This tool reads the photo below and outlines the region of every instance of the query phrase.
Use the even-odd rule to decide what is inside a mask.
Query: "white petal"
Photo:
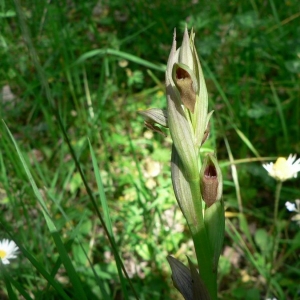
[[[273,167],[273,163],[268,163],[270,164],[263,164],[263,167],[268,171],[266,172],[270,172],[271,171]]]
[[[295,203],[292,203],[288,201],[285,203],[287,210],[288,210],[292,212],[292,211],[296,211],[296,207]]]
[[[4,258],[6,259],[2,259],[2,263],[5,265],[9,264],[10,263],[8,259]]]
[[[296,154],[292,155],[294,154],[290,154],[288,158],[287,159],[288,162],[292,164],[295,160],[296,158]]]

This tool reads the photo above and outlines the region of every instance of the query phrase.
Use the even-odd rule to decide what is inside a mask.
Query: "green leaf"
[[[225,224],[225,219],[224,206],[223,201],[218,201],[205,210],[204,217],[204,221],[210,243],[211,251],[213,251],[213,272],[217,272],[218,263],[220,255],[222,250],[224,238]]]
[[[262,254],[266,257],[267,257],[272,249],[273,241],[272,243],[273,238],[270,237],[265,229],[258,229],[255,233],[254,239],[256,243],[260,249]]]
[[[193,300],[211,300],[211,298],[206,288],[202,279],[201,279],[199,274],[196,268],[189,258],[187,256],[189,264],[192,280]]]
[[[168,256],[167,259],[171,268],[172,272],[172,277],[173,283],[175,287],[183,296],[185,300],[193,300],[193,289],[192,285],[193,285],[191,273],[189,269],[182,263],[178,260],[171,256]]]

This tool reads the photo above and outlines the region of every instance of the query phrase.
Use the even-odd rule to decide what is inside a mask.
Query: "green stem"
[[[268,298],[269,294],[270,288],[270,283],[272,276],[272,271],[274,268],[274,263],[276,259],[278,246],[278,242],[280,233],[280,230],[278,224],[278,212],[279,202],[282,185],[282,181],[278,181],[276,186],[275,197],[274,215],[273,220],[273,242],[270,261],[270,270],[269,277],[267,280],[267,291],[266,295]]]
[[[274,216],[274,228],[276,228],[277,221],[278,215],[278,210],[280,195],[281,190],[282,186],[282,182],[280,181],[277,182],[277,183],[275,195],[275,199]]]
[[[203,280],[211,298],[211,300],[217,300],[217,272],[213,272],[213,268],[212,261],[213,263],[212,252],[210,249],[208,238],[203,224],[202,228],[198,227],[196,232],[190,227],[192,234],[198,265],[200,278]]]
[[[216,272],[213,272],[213,252],[210,245],[208,236],[205,228],[202,209],[202,200],[199,187],[199,178],[196,180],[190,180],[189,183],[192,192],[193,198],[192,200],[195,211],[195,215],[197,219],[197,223],[194,223],[192,218],[187,218],[194,244],[198,265],[200,278],[204,283],[211,297],[211,300],[217,300],[217,276]]]
[[[273,237],[274,238],[272,256],[272,266],[274,269],[274,264],[277,254],[278,245],[280,232],[280,227],[278,223],[278,210],[280,195],[281,190],[282,186],[282,182],[280,181],[279,180],[276,187],[275,198],[274,219],[274,225],[273,223],[274,228],[274,232]]]
[[[175,194],[179,205],[186,219],[192,235],[199,269],[199,275],[205,286],[210,296],[210,300],[217,300],[217,287],[216,272],[214,272],[213,263],[213,254],[204,223],[202,207],[202,201],[199,182],[200,182],[199,172],[192,173],[185,168],[180,158],[174,145],[173,144],[171,162],[172,181]]]

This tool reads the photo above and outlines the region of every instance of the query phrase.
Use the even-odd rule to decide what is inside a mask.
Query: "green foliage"
[[[169,163],[172,140],[151,133],[143,127],[143,121],[135,111],[149,107],[164,107],[166,103],[164,92],[164,69],[169,53],[174,26],[181,33],[186,23],[197,33],[197,43],[215,120],[211,124],[211,135],[204,148],[217,149],[224,180],[224,199],[227,223],[224,249],[219,266],[219,299],[255,299],[271,297],[290,300],[299,298],[299,251],[299,227],[284,206],[284,202],[299,198],[299,178],[284,183],[280,197],[278,218],[280,225],[276,261],[272,262],[270,245],[274,239],[273,217],[275,182],[261,166],[262,156],[267,160],[300,152],[299,51],[299,1],[198,1],[131,1],[130,5],[122,1],[22,1],[21,8],[41,70],[37,66],[26,38],[15,2],[0,1],[0,113],[12,136],[1,121],[0,130],[0,172],[1,238],[13,239],[21,249],[18,258],[1,267],[0,298],[51,299],[74,299],[75,294],[82,299],[121,299],[134,299],[134,293],[115,256],[118,252],[140,299],[180,299],[172,287],[166,256],[171,253],[184,262],[186,255],[193,257],[190,240],[181,213],[176,205],[171,185]],[[90,197],[58,122],[59,115],[95,202]],[[115,244],[113,250],[97,212],[103,217]],[[49,88],[54,104],[48,98],[45,82]]]

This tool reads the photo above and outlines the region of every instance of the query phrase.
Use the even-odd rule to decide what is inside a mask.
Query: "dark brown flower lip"
[[[179,68],[176,69],[176,77],[178,80],[187,79],[185,78],[190,78],[190,76],[188,72],[183,69],[179,67]]]
[[[204,172],[204,176],[207,178],[211,178],[212,179],[217,177],[217,173],[216,169],[214,165],[208,165],[205,170]]]

